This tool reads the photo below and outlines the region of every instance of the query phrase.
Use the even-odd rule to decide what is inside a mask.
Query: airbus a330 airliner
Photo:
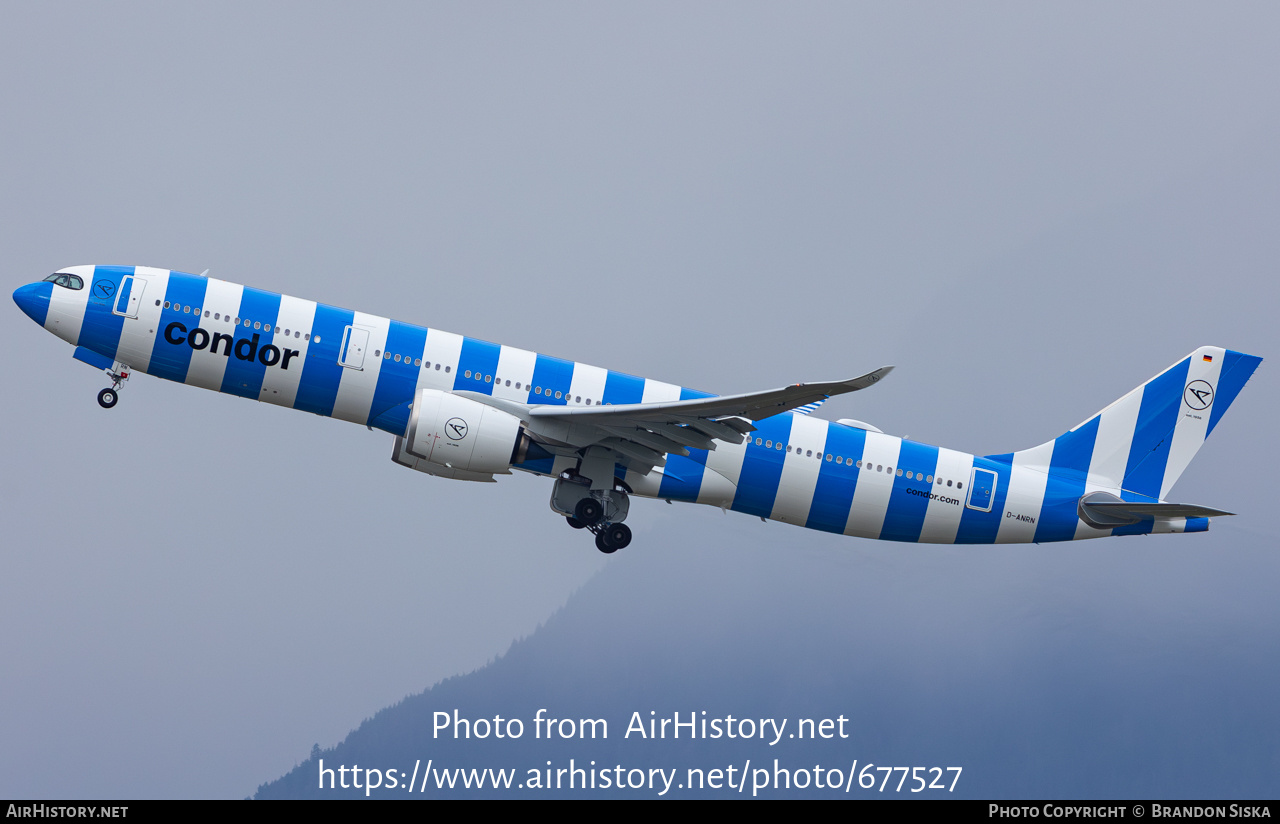
[[[573,527],[590,529],[601,552],[614,552],[630,543],[629,495],[702,503],[828,532],[895,541],[968,544],[1059,541],[1115,535],[1203,531],[1219,510],[1164,501],[1171,488],[1262,359],[1213,346],[1203,346],[1068,432],[1032,449],[982,457],[894,437],[860,421],[824,421],[808,415],[830,396],[870,388],[891,371],[887,366],[850,380],[800,384],[754,393],[720,396],[211,278],[151,267],[72,266],[14,291],[14,301],[32,320],[76,347],[73,357],[105,371],[114,384],[98,394],[101,407],[114,407],[122,384],[133,371],[382,429],[394,436],[393,461],[421,472],[456,480],[487,481],[516,469],[554,478],[550,507]]]

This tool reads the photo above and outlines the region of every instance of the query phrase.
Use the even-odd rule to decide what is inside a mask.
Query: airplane
[[[1027,450],[982,457],[899,438],[857,420],[828,421],[809,415],[831,396],[867,389],[891,372],[889,365],[850,379],[721,396],[208,277],[146,266],[71,266],[14,291],[14,301],[31,319],[75,347],[74,358],[104,371],[113,383],[97,395],[102,408],[115,407],[122,384],[135,372],[365,425],[394,436],[393,461],[428,475],[483,483],[517,470],[553,478],[550,507],[572,527],[593,532],[598,550],[609,554],[630,544],[629,496],[708,504],[788,524],[866,538],[944,544],[1035,543],[1138,534],[1205,531],[1211,518],[1233,513],[1165,500],[1169,491],[1263,359],[1204,345],[1063,435]]]

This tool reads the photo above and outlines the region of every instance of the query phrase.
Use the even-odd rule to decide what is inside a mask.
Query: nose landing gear
[[[112,387],[101,390],[98,394],[97,399],[100,406],[106,409],[114,407],[118,401],[118,394],[122,384],[129,379],[128,367],[116,361],[112,368],[103,370],[113,381]]]

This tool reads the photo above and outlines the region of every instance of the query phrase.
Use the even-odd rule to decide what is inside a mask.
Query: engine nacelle
[[[405,436],[397,445],[397,461],[429,473],[469,480],[490,480],[493,473],[509,474],[523,440],[527,441],[519,419],[505,412],[457,395],[423,387],[416,395]]]

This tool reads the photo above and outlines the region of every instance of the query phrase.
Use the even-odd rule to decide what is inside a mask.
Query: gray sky
[[[1274,55],[1280,12],[1268,4],[873,5],[315,4],[5,4],[0,37],[0,231],[9,289],[77,263],[143,264],[192,271],[713,391],[743,391],[898,366],[883,386],[827,403],[825,417],[857,416],[893,433],[982,454],[1026,447],[1056,436],[1203,343],[1276,356],[1274,263],[1280,251],[1280,119]],[[0,511],[7,526],[0,589],[0,796],[242,796],[400,697],[485,663],[532,630],[609,562],[547,510],[548,483],[521,475],[490,486],[445,482],[392,465],[390,438],[358,427],[136,376],[109,413],[93,402],[104,378],[11,307],[0,340],[16,354],[0,404],[5,433]],[[1280,398],[1266,362],[1173,492],[1175,498],[1241,512],[1203,536],[1164,536],[1032,549],[1008,570],[1009,615],[1034,608],[1036,587],[1055,566],[1144,589],[1153,612],[1170,611],[1207,559],[1224,559],[1218,614],[1273,622],[1276,530],[1267,478],[1278,456],[1269,411]],[[716,511],[637,501],[628,563],[644,563],[645,547],[749,541],[825,572],[830,553],[879,566],[919,549],[728,520]],[[915,564],[921,598],[882,604],[928,623],[929,590],[949,583]],[[773,592],[805,611],[805,592]]]

